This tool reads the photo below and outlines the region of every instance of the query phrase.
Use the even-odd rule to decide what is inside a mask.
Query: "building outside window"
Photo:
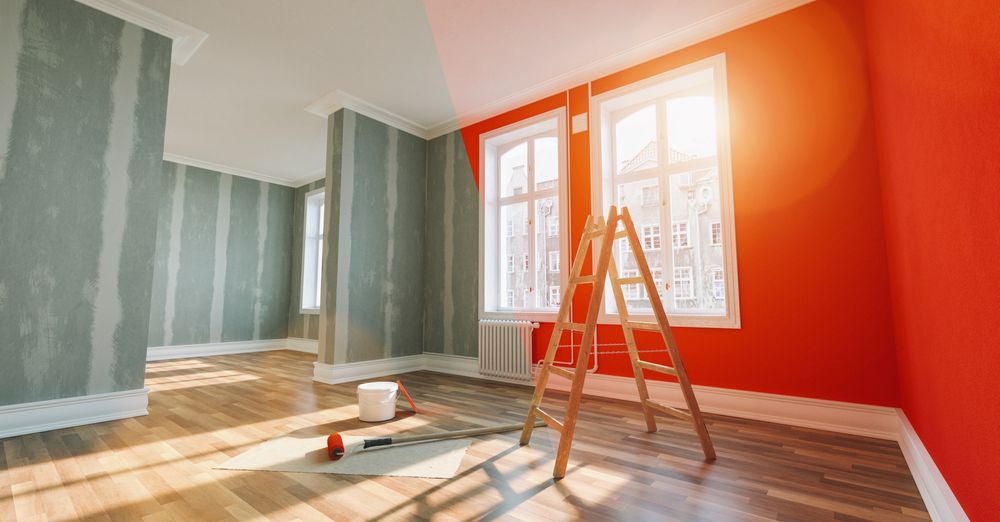
[[[534,315],[553,316],[559,308],[552,296],[558,294],[562,282],[561,255],[565,234],[562,228],[562,201],[565,188],[564,111],[560,109],[483,135],[480,144],[483,158],[484,202],[480,221],[483,240],[480,259],[482,272],[481,315],[499,317],[516,311],[521,318]],[[510,238],[504,242],[498,236],[497,231],[507,231]],[[507,260],[505,267],[496,260]],[[508,296],[503,301],[497,296]]]
[[[596,128],[590,134],[595,155],[592,172],[596,203],[602,205],[593,212],[606,214],[611,204],[627,208],[637,228],[651,272],[672,275],[670,289],[663,292],[661,283],[656,286],[673,325],[739,328],[739,318],[735,244],[732,234],[733,206],[724,56],[720,55],[593,97],[591,117]],[[615,252],[621,273],[636,268],[636,257],[627,251],[624,242]],[[629,315],[652,317],[648,304],[637,303]],[[602,317],[609,321],[616,312],[613,299],[606,298]],[[670,246],[660,241],[660,230],[671,231]]]

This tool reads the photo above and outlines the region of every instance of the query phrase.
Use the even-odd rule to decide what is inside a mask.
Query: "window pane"
[[[657,154],[656,141],[657,137],[656,120],[656,105],[651,105],[633,113],[618,121],[615,127],[615,145],[616,173],[625,174],[657,166]]]
[[[663,239],[660,227],[661,206],[657,204],[651,205],[646,204],[651,197],[659,198],[659,184],[657,178],[619,184],[617,188],[617,204],[621,207],[627,207],[632,217],[642,247],[652,272],[659,270],[662,264],[662,253]],[[627,239],[618,239],[615,251],[617,265],[623,277],[631,277],[639,275],[636,259]],[[625,293],[630,312],[650,312],[651,308],[643,285],[628,285]]]
[[[725,312],[725,300],[722,246],[713,244],[713,224],[721,223],[721,205],[719,197],[719,178],[716,168],[672,175],[669,179],[671,224],[672,237],[670,242],[674,269],[671,293],[673,298],[666,302],[668,312],[703,313],[717,314]],[[723,284],[723,292],[718,292],[719,284]],[[721,228],[715,231],[721,235]]]
[[[500,241],[500,290],[499,295],[508,297],[500,303],[502,307],[519,309],[527,307],[524,298],[530,286],[529,272],[525,268],[524,258],[529,254],[528,234],[520,233],[527,230],[528,210],[526,202],[500,206],[500,224],[502,230],[512,230],[518,232]]]
[[[552,289],[560,288],[560,271],[558,266],[560,246],[559,211],[558,199],[554,196],[537,200],[535,206],[536,239],[535,248],[537,261],[535,265],[535,297],[538,301],[535,306],[539,308],[554,309],[558,307],[558,299],[552,300]]]
[[[669,163],[677,163],[694,159],[713,156],[716,154],[716,122],[714,97],[708,96],[689,96],[671,99],[666,102],[667,112],[667,134]]]
[[[527,189],[527,143],[523,142],[509,150],[500,156],[500,192],[502,197],[520,194],[524,194]]]
[[[542,137],[534,140],[534,173],[536,190],[543,190],[556,188],[558,181],[558,141],[556,137]]]

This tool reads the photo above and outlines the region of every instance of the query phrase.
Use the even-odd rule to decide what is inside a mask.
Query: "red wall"
[[[975,520],[995,520],[1000,512],[1000,348],[1000,130],[1000,5],[994,0],[937,1],[927,0],[871,0],[867,4],[873,95],[877,118],[878,144],[903,409],[967,513]]]
[[[890,406],[898,405],[894,347],[873,120],[869,95],[862,5],[849,1],[819,1],[589,83],[591,96],[724,51],[727,62],[742,329],[677,328],[676,334],[691,377],[696,384]],[[563,105],[571,116],[589,110],[588,84],[462,129],[474,172],[478,175],[479,134]],[[575,251],[590,205],[589,134],[569,135],[571,251]],[[599,373],[631,375],[626,356],[602,356]],[[551,328],[546,326],[535,335],[536,357],[542,356]],[[620,329],[609,326],[600,328],[601,343],[620,339]],[[579,296],[574,302],[574,316],[582,320],[588,296]]]

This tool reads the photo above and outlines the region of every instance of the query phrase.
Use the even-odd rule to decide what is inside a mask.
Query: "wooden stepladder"
[[[610,278],[627,349],[631,362],[641,404],[649,433],[657,430],[654,413],[658,412],[689,420],[693,423],[707,461],[715,460],[715,451],[677,347],[676,343],[633,222],[626,207],[620,215],[612,205],[606,223],[602,217],[589,217],[573,263],[569,280],[541,369],[520,439],[521,446],[529,443],[537,417],[561,434],[552,476],[558,479],[565,475],[592,348],[606,280]],[[642,370],[656,371],[675,377],[678,381],[688,408],[686,412],[650,400]],[[572,381],[564,422],[560,422],[539,408],[551,374]],[[662,336],[673,366],[667,366],[640,360],[633,330],[658,331]],[[630,321],[623,285],[644,284],[656,322]],[[565,330],[583,332],[574,370],[552,365]],[[635,257],[640,275],[636,277],[620,277],[612,253],[614,240],[626,238]],[[573,323],[569,317],[570,303],[579,284],[592,284],[593,288],[585,324]],[[595,275],[580,276],[586,254],[592,242],[600,240]]]

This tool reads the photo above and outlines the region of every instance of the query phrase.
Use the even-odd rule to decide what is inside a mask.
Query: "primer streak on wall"
[[[99,260],[99,267],[94,304],[96,318],[91,331],[91,344],[98,349],[92,350],[90,365],[91,369],[88,389],[94,389],[112,379],[111,364],[114,358],[114,337],[122,318],[122,306],[119,296],[118,279],[120,258],[123,244],[126,213],[124,202],[127,196],[129,175],[128,166],[134,141],[134,111],[136,103],[140,62],[139,53],[125,53],[121,57],[116,78],[112,88],[114,98],[109,140],[104,156],[105,171],[102,182],[104,186],[105,195],[102,213],[101,232],[102,241]],[[119,45],[121,49],[141,48],[143,29],[129,25],[124,27]]]
[[[3,1],[0,12],[0,206],[0,404],[11,404],[133,389],[142,386],[149,303],[150,267],[156,225],[153,220],[130,221],[138,208],[155,208],[160,169],[149,167],[152,158],[161,159],[171,41],[72,1]]]
[[[176,309],[177,276],[180,270],[181,232],[184,205],[186,169],[186,165],[176,165],[174,171],[173,206],[170,213],[169,244],[166,267],[166,287],[163,324],[163,345],[169,346],[173,344],[173,325]]]
[[[397,157],[400,130],[389,127],[388,133],[386,191],[386,228],[388,241],[386,255],[386,274],[394,273],[395,249],[394,235],[398,210],[399,157]],[[392,357],[394,325],[399,315],[399,303],[394,292],[394,279],[390,277],[384,277],[382,287],[382,292],[384,303],[384,317],[383,321],[384,343],[383,357]]]
[[[303,258],[303,240],[305,217],[305,197],[307,193],[325,186],[325,179],[321,179],[295,189],[293,199],[291,262],[291,279],[290,298],[288,312],[288,336],[293,338],[318,339],[319,329],[319,316],[315,314],[301,314],[301,301]]]
[[[159,234],[157,244],[148,345],[163,346],[282,338],[286,337],[288,298],[289,251],[291,242],[292,189],[193,167],[164,162]]]
[[[222,175],[220,181],[218,207],[218,216],[216,222],[213,281],[212,286],[213,291],[211,309],[210,332],[210,342],[221,342],[222,338],[223,306],[223,295],[226,276],[226,242],[221,238],[228,238],[230,214],[230,206],[232,187],[232,176]]]
[[[479,198],[460,132],[456,132],[429,141],[427,146],[426,199],[426,224],[424,238],[425,290],[424,351],[469,356],[477,355],[478,329],[478,240]]]
[[[343,110],[343,138],[338,199],[340,208],[339,234],[337,238],[338,246],[336,258],[337,272],[343,279],[336,277],[327,280],[335,283],[336,297],[333,315],[336,327],[334,332],[333,363],[342,363],[348,361],[349,318],[351,261],[352,254],[351,241],[354,193],[354,173],[355,137],[357,116],[353,111]]]
[[[328,364],[334,363],[334,349],[337,329],[336,318],[338,269],[339,247],[341,184],[343,165],[343,135],[345,110],[336,112],[328,118],[327,169],[325,185],[325,239],[323,247],[323,283],[321,295],[321,307],[319,331],[318,362]]]

